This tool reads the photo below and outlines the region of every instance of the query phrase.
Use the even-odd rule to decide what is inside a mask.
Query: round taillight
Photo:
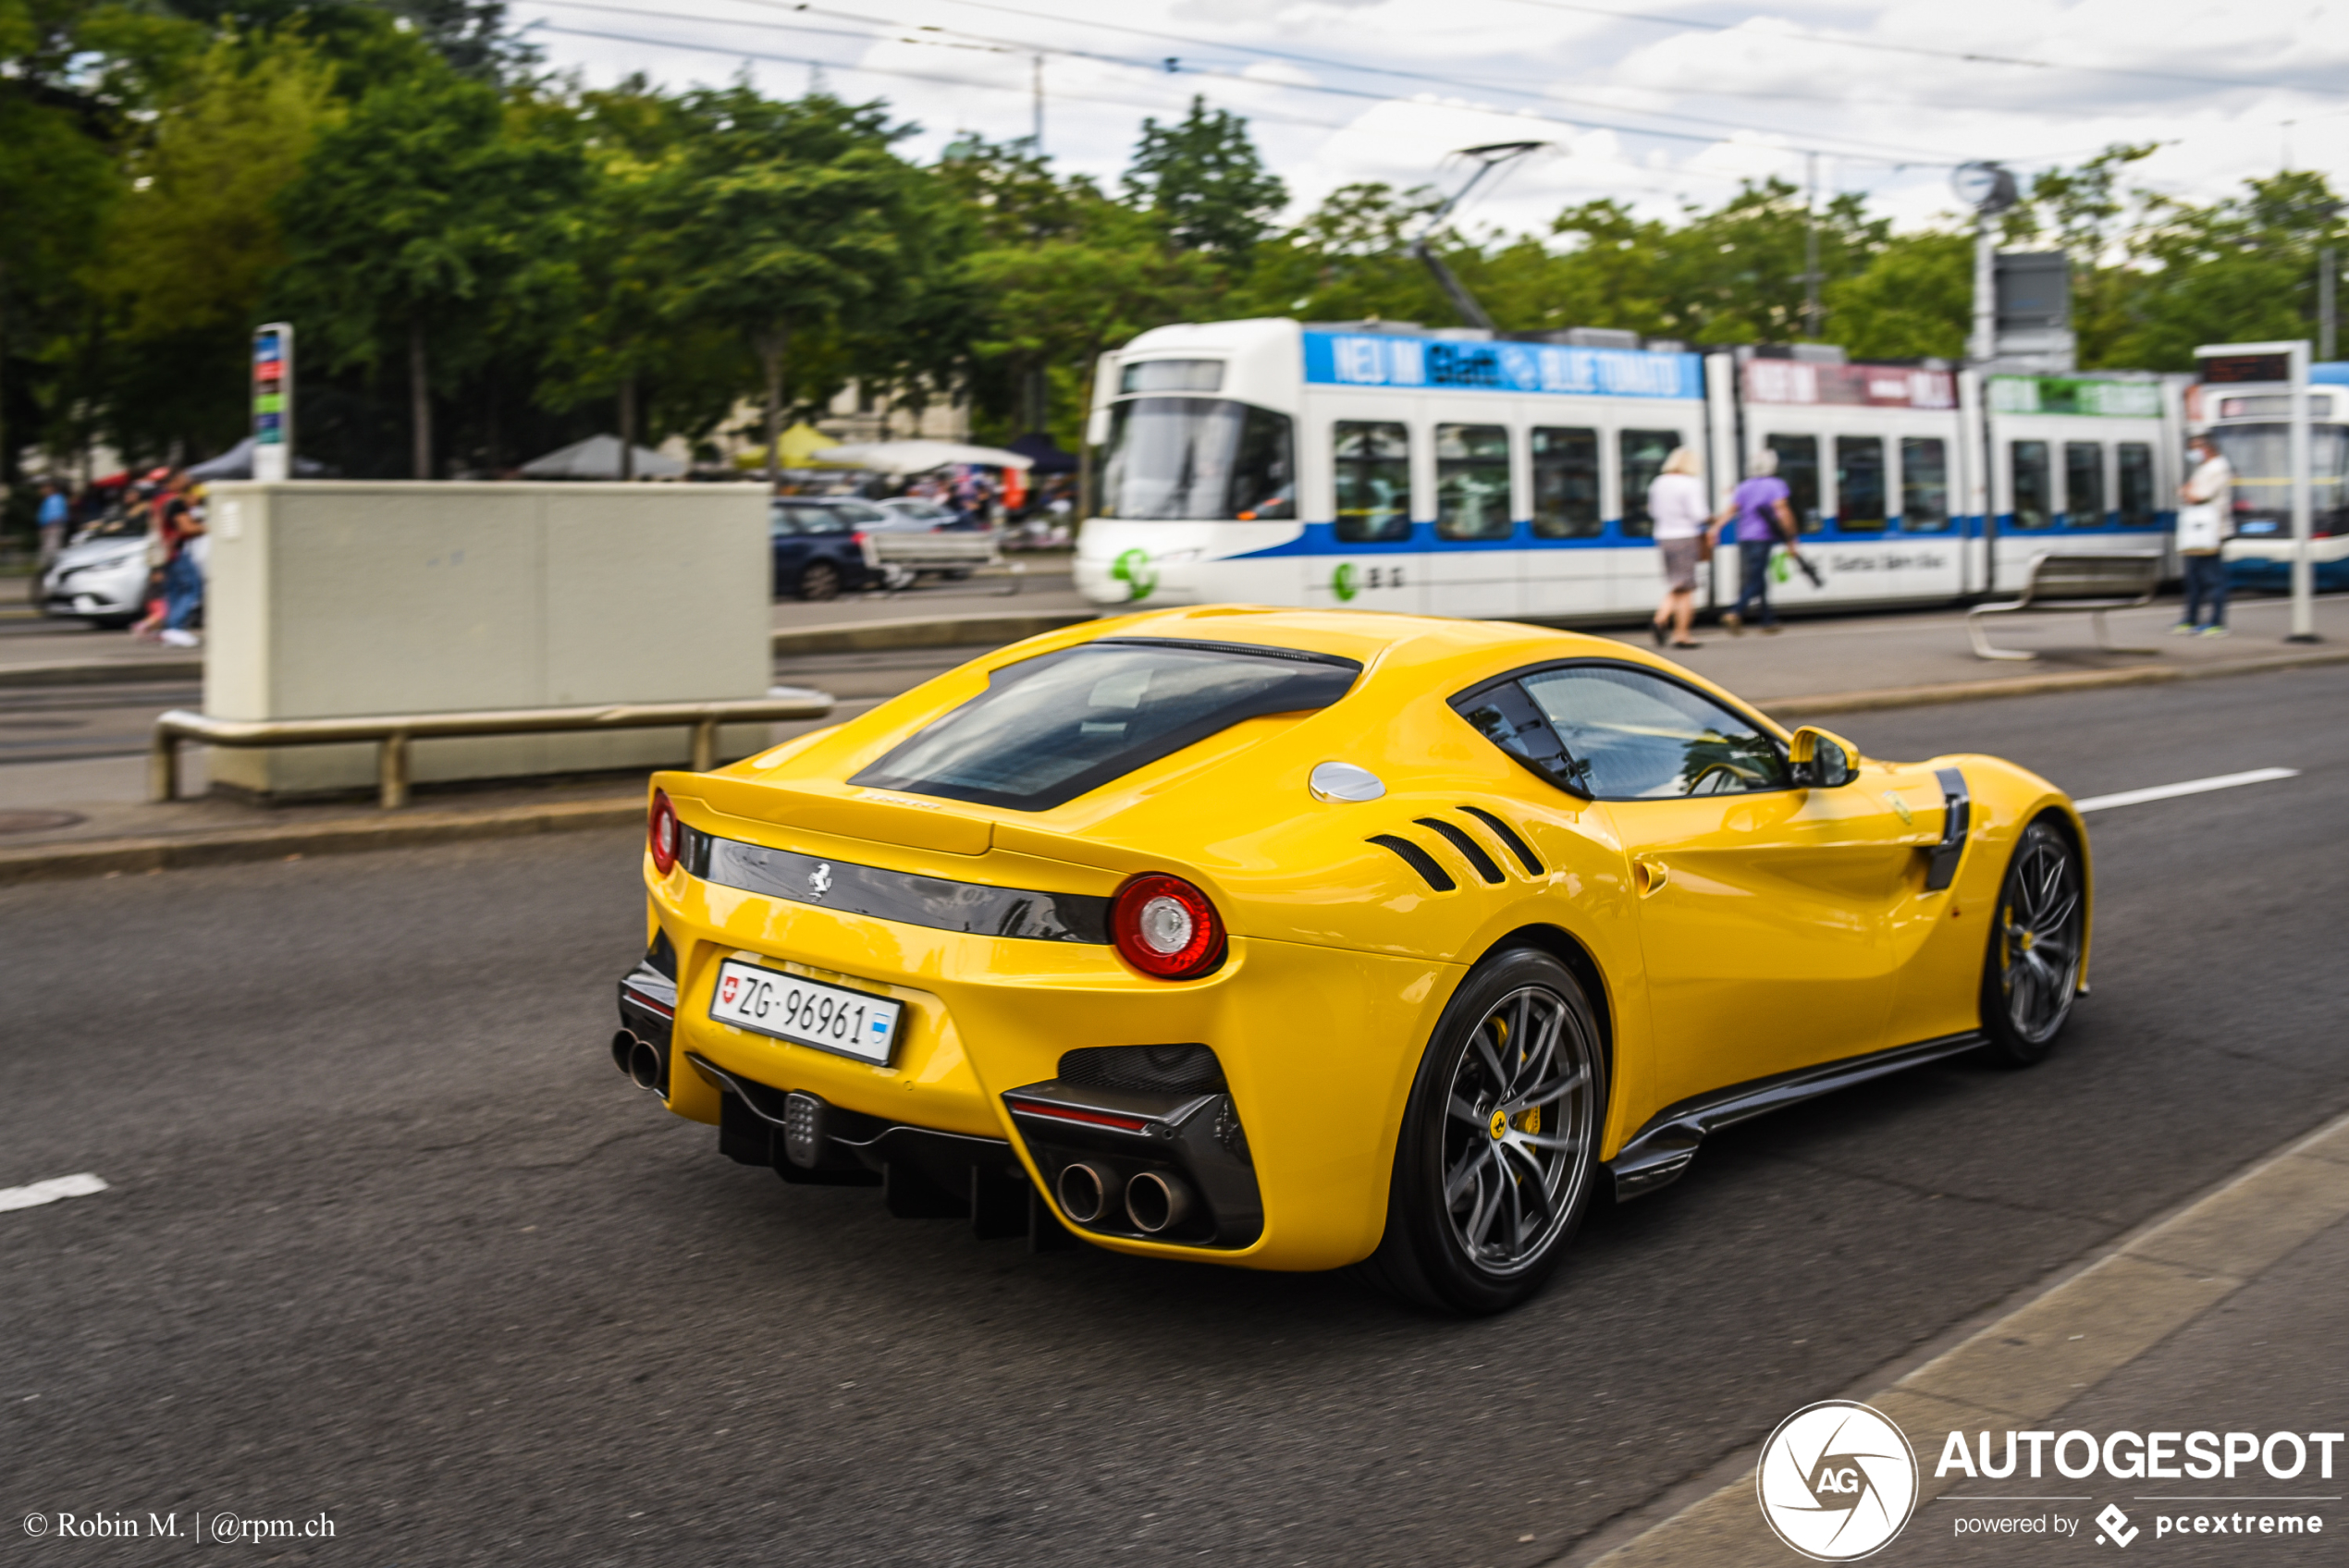
[[[647,835],[648,848],[658,874],[665,878],[676,865],[681,837],[680,825],[672,805],[664,791],[656,790],[649,811]]]
[[[1112,912],[1113,936],[1119,953],[1136,968],[1154,977],[1187,980],[1211,972],[1221,964],[1225,955],[1225,935],[1215,907],[1201,890],[1181,878],[1162,873],[1136,876],[1118,892]]]

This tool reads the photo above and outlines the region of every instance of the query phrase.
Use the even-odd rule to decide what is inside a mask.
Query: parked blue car
[[[866,543],[870,526],[888,523],[888,515],[867,501],[846,497],[778,497],[770,508],[774,596],[822,600],[886,584],[890,578]]]

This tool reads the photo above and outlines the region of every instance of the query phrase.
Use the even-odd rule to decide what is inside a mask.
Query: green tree
[[[286,260],[274,203],[295,177],[320,128],[338,116],[330,67],[297,31],[247,40],[218,38],[180,80],[145,142],[124,161],[133,187],[114,214],[104,259],[92,275],[109,313],[116,349],[117,435],[131,446],[213,450],[231,440],[242,423],[247,331],[255,322],[270,279]]]
[[[508,135],[505,106],[495,89],[458,76],[437,57],[426,56],[412,72],[375,86],[339,123],[321,132],[300,178],[278,201],[289,256],[280,293],[289,314],[336,367],[379,364],[404,352],[409,387],[412,472],[418,479],[433,476],[433,375],[456,376],[488,354],[492,334],[514,309],[518,287],[560,239],[550,214],[577,202],[584,178],[575,150],[552,141]]]
[[[1974,242],[1971,234],[1929,231],[1889,238],[1860,274],[1827,284],[1824,297],[1832,336],[1856,360],[1936,356],[1956,361],[1964,358],[1971,322]]]
[[[892,126],[879,105],[849,105],[820,92],[790,103],[764,99],[746,81],[690,95],[682,109],[694,125],[688,151],[666,183],[658,209],[673,260],[668,313],[682,322],[739,332],[758,366],[769,482],[779,480],[787,378],[795,349],[806,370],[822,366],[850,317],[865,332],[881,330],[900,316],[919,262],[921,237],[913,231],[915,172],[891,151],[908,128]]]
[[[1273,220],[1288,198],[1284,183],[1265,167],[1242,117],[1230,110],[1208,110],[1203,96],[1195,96],[1184,120],[1163,127],[1154,118],[1144,119],[1140,140],[1122,183],[1130,203],[1155,215],[1177,249],[1207,252],[1233,272],[1244,272],[1259,241],[1271,231]]]

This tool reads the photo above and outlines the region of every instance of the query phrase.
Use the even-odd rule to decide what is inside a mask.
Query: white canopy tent
[[[621,478],[621,442],[614,435],[597,435],[548,453],[521,466],[520,472],[523,478],[541,480],[617,480]],[[634,475],[638,478],[670,478],[685,473],[687,465],[650,448],[634,447]]]
[[[813,464],[828,467],[862,469],[896,475],[918,473],[951,465],[963,464],[1027,470],[1034,460],[1020,453],[1005,449],[932,439],[907,439],[886,442],[840,445],[823,449],[807,459]]]

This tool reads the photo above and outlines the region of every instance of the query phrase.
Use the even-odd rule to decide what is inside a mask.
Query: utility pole
[[[2336,353],[2337,322],[2336,290],[2340,268],[2338,253],[2334,247],[2328,245],[2318,250],[2318,360],[2327,362],[2333,361]]]
[[[1044,88],[1044,55],[1038,53],[1032,56],[1033,112],[1031,138],[1035,153],[1039,159],[1044,153],[1044,120],[1045,109]]]
[[[1818,153],[1806,153],[1806,208],[1803,330],[1804,337],[1815,338],[1820,335],[1819,269],[1819,250],[1816,197],[1818,178]]]

